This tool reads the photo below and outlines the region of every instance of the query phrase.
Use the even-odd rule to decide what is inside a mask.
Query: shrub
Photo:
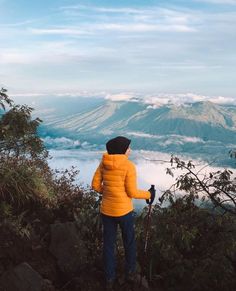
[[[43,202],[50,198],[50,192],[46,184],[47,180],[46,176],[50,175],[50,171],[45,171],[46,169],[41,169],[32,161],[23,158],[7,157],[9,158],[0,157],[0,199],[10,205],[16,209],[26,209],[28,206],[39,203],[43,203]]]
[[[213,213],[207,209],[202,209],[196,206],[189,197],[184,197],[172,202],[170,206],[166,208],[161,208],[157,205],[153,208],[150,238],[147,256],[145,260],[143,258],[143,240],[144,232],[139,232],[138,242],[139,250],[139,260],[144,266],[144,273],[149,279],[154,288],[161,287],[165,290],[185,291],[222,290],[235,290],[236,286],[236,221],[234,216],[229,214],[224,216]],[[140,218],[138,221],[139,225],[144,221]]]

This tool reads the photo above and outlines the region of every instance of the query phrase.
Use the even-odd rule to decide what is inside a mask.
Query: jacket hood
[[[102,161],[103,166],[107,169],[116,169],[120,167],[128,158],[126,155],[122,154],[118,154],[110,155],[108,153],[104,153],[106,154],[103,154]]]

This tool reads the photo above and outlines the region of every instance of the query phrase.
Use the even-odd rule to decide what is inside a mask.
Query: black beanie
[[[119,136],[110,140],[106,143],[106,147],[108,154],[125,154],[125,153],[129,146],[131,142],[131,140],[127,138],[122,136]]]

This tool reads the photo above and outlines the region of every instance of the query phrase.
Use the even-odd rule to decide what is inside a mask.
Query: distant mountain
[[[154,150],[158,150],[167,152],[188,154],[198,156],[198,155],[212,158],[214,154],[218,156],[222,153],[225,157],[228,151],[233,148],[236,141],[236,106],[232,105],[220,105],[209,102],[198,102],[179,105],[171,104],[164,104],[150,105],[140,101],[121,101],[117,102],[103,99],[86,98],[74,99],[73,107],[69,101],[56,105],[38,110],[34,113],[45,121],[40,129],[40,133],[43,137],[47,136],[54,137],[63,136],[74,140],[76,139],[100,145],[104,145],[105,141],[111,137],[118,135],[125,135],[130,137],[135,141],[134,146],[139,149]]]

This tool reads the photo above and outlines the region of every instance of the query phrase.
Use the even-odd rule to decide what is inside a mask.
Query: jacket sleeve
[[[130,198],[141,199],[150,199],[151,194],[150,193],[149,191],[139,190],[137,188],[137,182],[136,169],[134,164],[130,162],[129,167],[126,175],[125,182],[125,189],[127,194]]]
[[[102,184],[103,180],[102,175],[102,168],[101,163],[96,170],[92,180],[92,184],[91,185],[92,189],[101,194],[102,194],[103,190],[103,186]]]

